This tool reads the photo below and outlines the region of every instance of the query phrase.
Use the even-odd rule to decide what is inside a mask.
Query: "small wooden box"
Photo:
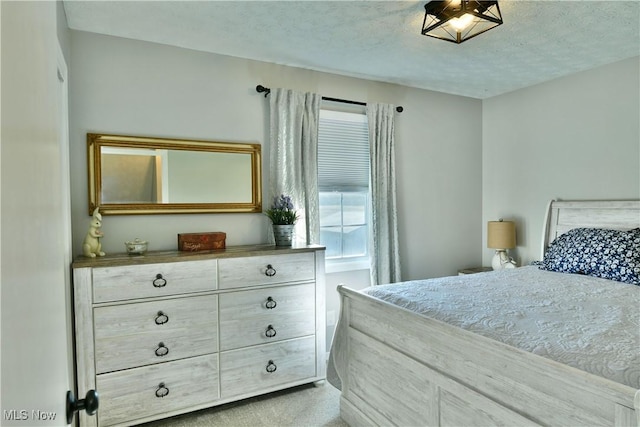
[[[222,232],[206,232],[204,233],[186,233],[178,234],[178,249],[181,251],[187,251],[191,252],[196,251],[201,251],[217,249],[225,249],[226,233]]]

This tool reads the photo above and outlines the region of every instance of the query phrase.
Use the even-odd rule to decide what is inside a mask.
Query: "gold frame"
[[[87,133],[87,159],[88,163],[89,215],[98,207],[102,215],[156,214],[199,213],[262,213],[261,164],[261,144],[193,140],[161,138]],[[100,197],[102,191],[101,150],[102,146],[117,147],[150,148],[247,154],[251,154],[251,167],[252,199],[251,203],[168,203],[164,204],[142,203],[114,204],[103,204]]]

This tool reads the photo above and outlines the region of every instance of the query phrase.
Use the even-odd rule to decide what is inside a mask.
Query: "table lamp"
[[[487,231],[487,247],[497,250],[492,260],[492,268],[495,270],[500,270],[506,268],[515,268],[515,262],[508,255],[508,249],[515,248],[516,242],[515,223],[511,221],[504,221],[501,219],[498,221],[489,221]]]

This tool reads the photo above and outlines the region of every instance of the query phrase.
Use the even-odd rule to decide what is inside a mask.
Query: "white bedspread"
[[[592,277],[544,271],[534,265],[510,270],[415,281],[367,288],[362,292],[408,309],[556,361],[635,388],[640,390],[640,287]],[[335,371],[330,367],[329,374]]]

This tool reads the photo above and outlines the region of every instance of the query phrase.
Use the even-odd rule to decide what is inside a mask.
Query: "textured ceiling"
[[[67,0],[64,4],[69,27],[73,29],[153,42],[186,48],[404,85],[482,99],[627,58],[640,55],[640,1],[520,1],[500,1],[504,24],[486,33],[459,45],[426,37],[420,34],[426,1],[154,1],[89,1]]]

